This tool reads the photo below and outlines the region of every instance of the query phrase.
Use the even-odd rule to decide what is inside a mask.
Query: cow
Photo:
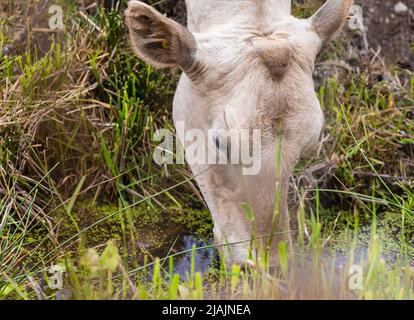
[[[347,20],[353,0],[329,0],[308,19],[299,19],[291,15],[291,0],[186,0],[188,15],[187,27],[182,26],[141,1],[130,1],[125,15],[131,44],[138,57],[156,67],[178,67],[183,71],[173,100],[173,116],[178,138],[187,152],[185,156],[213,218],[215,243],[219,245],[229,244],[224,256],[229,263],[244,264],[252,250],[250,240],[253,234],[261,246],[276,256],[279,241],[285,241],[292,247],[289,224],[288,198],[289,182],[294,167],[303,155],[312,151],[318,144],[324,122],[324,116],[314,88],[313,74],[316,57],[321,50],[338,32]],[[194,140],[188,139],[187,133],[197,136],[194,132],[205,134],[197,141],[208,145],[207,151],[216,150],[218,155],[210,158],[219,161],[208,161],[205,155],[195,154],[193,146]],[[233,155],[242,154],[241,148],[248,156],[233,162]]]

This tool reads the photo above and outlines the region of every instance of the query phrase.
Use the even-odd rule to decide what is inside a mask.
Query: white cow
[[[312,76],[315,58],[321,49],[338,31],[346,20],[353,0],[329,0],[310,19],[299,19],[291,16],[291,0],[187,0],[188,18],[188,29],[161,14],[151,7],[139,1],[130,1],[125,15],[132,44],[138,56],[156,67],[180,67],[183,71],[174,99],[173,116],[179,138],[187,151],[186,157],[213,217],[216,244],[237,243],[250,238],[253,233],[259,238],[276,231],[286,237],[276,237],[269,248],[273,253],[277,239],[288,239],[289,221],[287,202],[290,175],[301,155],[314,148],[318,142],[324,122],[323,114],[315,92]],[[194,145],[188,135],[209,146],[205,150],[217,150],[219,159],[228,158],[228,164],[212,163],[203,152],[194,152]],[[231,263],[243,263],[248,252],[249,242],[232,245],[226,255]],[[253,161],[232,161],[234,154],[242,154],[244,149]],[[248,204],[254,213],[254,220],[246,214],[246,206],[241,204]],[[259,146],[255,149],[256,141],[253,131],[260,132]],[[246,132],[250,133],[247,138],[234,139]],[[259,166],[253,162],[259,159]]]

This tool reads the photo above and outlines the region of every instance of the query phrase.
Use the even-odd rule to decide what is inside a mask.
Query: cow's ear
[[[353,0],[329,0],[310,18],[314,30],[320,37],[324,43],[332,39],[335,35],[341,28],[347,19],[348,18],[350,9],[353,4]]]
[[[193,34],[183,26],[166,17],[150,6],[140,1],[129,1],[126,13],[126,22],[129,29],[130,38],[134,49],[139,57],[145,61],[157,67],[179,67],[186,69],[192,64],[196,51],[197,44]]]

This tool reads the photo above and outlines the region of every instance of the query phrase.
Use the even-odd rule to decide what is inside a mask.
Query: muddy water
[[[195,246],[194,257],[195,271],[204,273],[211,268],[217,267],[218,251],[213,247],[214,243],[211,233],[211,223],[208,212],[185,210],[177,215],[172,212],[157,214],[150,210],[141,208],[137,208],[130,212],[133,225],[129,225],[126,220],[116,216],[106,220],[84,233],[85,248],[96,248],[100,253],[108,240],[115,240],[121,255],[128,258],[129,270],[142,267],[145,261],[151,263],[157,258],[163,259],[170,256],[174,256],[174,273],[178,273],[182,279],[186,279],[187,274],[191,269],[192,247]],[[335,266],[339,269],[347,264],[349,260],[349,250],[353,243],[354,232],[343,227],[343,231],[333,235],[330,240],[324,247],[323,260],[328,263],[334,259]],[[118,210],[115,206],[97,206],[83,202],[76,210],[76,218],[79,229],[84,230],[106,216]],[[378,228],[375,233],[384,249],[381,255],[387,263],[392,265],[396,260],[401,248],[394,238],[385,230]],[[370,227],[361,227],[357,235],[356,246],[353,257],[355,264],[367,260],[372,231]],[[61,228],[60,235],[62,241],[77,232],[69,225]],[[167,258],[162,264],[167,271],[169,262]],[[44,254],[53,249],[53,247],[44,249]],[[414,238],[409,241],[414,248]],[[122,220],[126,226],[122,227]],[[298,250],[297,254],[303,254]],[[72,248],[76,251],[76,246]]]
[[[213,248],[202,248],[204,247],[213,245],[214,243],[212,239],[208,240],[199,239],[197,235],[187,234],[182,236],[182,238],[176,244],[178,252],[188,251],[191,250],[193,245],[200,249],[194,251],[195,268],[195,272],[200,272],[204,273],[213,265],[216,260],[218,256],[217,251]],[[187,252],[187,253],[180,255],[175,259],[174,268],[174,272],[180,274],[181,278],[190,270],[191,264],[192,252]]]
[[[214,244],[211,233],[212,224],[208,211],[191,209],[185,210],[177,210],[173,209],[169,212],[155,212],[146,208],[134,208],[128,213],[130,217],[118,215],[104,220],[96,226],[88,229],[91,225],[118,210],[116,206],[111,205],[95,206],[85,202],[80,204],[77,212],[78,228],[88,230],[85,234],[85,246],[89,248],[94,247],[102,247],[108,240],[115,240],[119,251],[128,261],[129,269],[135,269],[144,266],[145,262],[151,263],[157,258],[163,259],[173,256],[174,262],[174,273],[180,274],[181,278],[185,279],[186,275],[191,269],[192,247],[195,246],[194,255],[195,272],[206,272],[217,260],[218,254],[216,249],[212,248]],[[168,269],[169,262],[167,258],[163,263],[164,268]]]
[[[333,267],[336,271],[335,286],[339,288],[340,279],[339,274],[344,274],[349,275],[351,268],[357,266],[364,269],[369,258],[370,250],[372,250],[372,238],[373,234],[371,226],[364,226],[356,233],[356,239],[354,233],[347,231],[343,234],[339,234],[337,240],[327,243],[322,250],[322,265],[326,267],[326,273],[329,274],[329,268]],[[375,234],[381,247],[379,250],[380,259],[384,260],[388,268],[392,268],[401,263],[402,253],[401,243],[396,235],[391,235],[388,230],[381,228],[375,231]],[[217,251],[212,248],[208,248],[195,251],[195,270],[203,272],[207,271],[211,267],[216,267],[218,256]],[[177,252],[188,251],[195,245],[198,249],[214,243],[212,239],[208,241],[200,240],[197,235],[185,234],[176,243],[175,248]],[[175,258],[175,263],[174,272],[179,273],[181,277],[185,277],[191,267],[191,251]],[[300,263],[296,267],[300,270],[306,270],[310,268],[312,257],[310,254],[304,264]],[[409,258],[414,266],[414,252],[409,252]],[[304,250],[299,248],[296,254],[302,255]],[[315,280],[314,279],[303,279],[303,283]],[[307,272],[299,272],[306,276],[310,274]]]

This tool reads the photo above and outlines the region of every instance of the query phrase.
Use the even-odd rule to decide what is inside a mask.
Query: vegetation
[[[292,212],[298,216],[296,255],[285,255],[284,243],[280,244],[280,267],[275,270],[268,268],[266,251],[248,261],[245,271],[239,266],[228,267],[218,259],[211,241],[212,223],[187,166],[178,165],[158,166],[152,160],[155,131],[161,127],[173,130],[170,106],[179,72],[153,69],[136,58],[127,42],[122,12],[125,1],[111,11],[98,6],[82,8],[69,1],[57,1],[64,9],[64,30],[51,31],[41,27],[50,16],[40,13],[34,27],[27,32],[24,43],[10,54],[0,55],[0,299],[203,299],[287,299],[302,298],[413,299],[414,191],[414,76],[410,71],[391,66],[386,68],[378,56],[358,61],[358,68],[340,64],[338,71],[318,86],[319,97],[326,116],[326,127],[318,155],[303,161],[296,171],[292,191]],[[35,1],[29,8],[0,0],[1,7],[8,18],[0,17],[0,53],[23,31],[26,12],[37,12]],[[350,44],[343,40],[335,42],[319,61],[337,61]],[[306,17],[321,1],[309,1],[295,7],[295,12]],[[52,264],[63,272],[63,289],[52,286]],[[209,270],[199,270],[199,252],[213,256]],[[350,288],[350,269],[362,270],[363,281]],[[193,247],[177,246],[183,235],[196,235]],[[183,256],[186,268],[176,269]],[[154,1],[160,10],[167,10],[162,2]],[[302,274],[312,275],[303,280]]]

